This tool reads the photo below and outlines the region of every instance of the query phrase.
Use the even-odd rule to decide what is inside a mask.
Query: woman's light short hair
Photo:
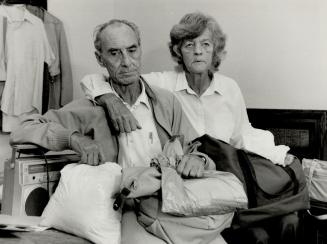
[[[128,26],[133,30],[135,34],[139,45],[141,44],[140,36],[140,32],[137,26],[132,22],[122,19],[113,19],[105,23],[98,25],[95,29],[93,34],[94,38],[94,46],[97,51],[99,52],[103,51],[101,49],[101,40],[100,35],[101,33],[107,26],[117,24],[124,24]]]
[[[193,13],[189,13],[182,17],[182,18],[178,24],[174,25],[170,32],[170,40],[169,47],[172,58],[184,69],[184,64],[181,55],[181,47],[184,41],[188,39],[193,39],[201,35],[206,28],[210,31],[212,35],[212,39],[214,47],[212,63],[212,67],[213,71],[217,70],[226,52],[225,50],[226,36],[222,31],[216,20],[210,16],[204,14],[200,12],[195,12]],[[178,52],[173,49],[176,45]]]

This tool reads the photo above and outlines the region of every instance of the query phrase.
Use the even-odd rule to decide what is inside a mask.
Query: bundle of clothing
[[[2,86],[1,108],[3,119],[2,126],[2,130],[6,132],[12,131],[18,122],[18,116],[35,113],[43,113],[50,108],[58,108],[66,104],[72,100],[72,73],[66,37],[62,22],[57,18],[41,7],[23,4],[0,4],[0,79]]]
[[[201,178],[194,178],[184,179],[181,175],[177,173],[176,169],[184,152],[178,139],[173,138],[164,145],[163,153],[152,159],[151,163],[151,167],[139,167],[123,168],[123,173],[120,193],[117,197],[114,206],[117,210],[126,199],[130,198],[135,199],[138,215],[138,222],[149,232],[169,243],[209,243],[215,239],[226,228],[230,226],[235,211],[239,209],[246,209],[248,202],[247,197],[241,181],[232,173],[212,170],[206,170]],[[206,157],[207,162],[211,160],[208,156],[197,151],[198,144],[192,144],[186,153],[197,154]]]

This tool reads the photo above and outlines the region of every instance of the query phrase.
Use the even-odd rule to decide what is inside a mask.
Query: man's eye
[[[135,48],[128,49],[129,52],[132,53],[136,52],[136,48]]]
[[[110,53],[109,51],[110,55],[114,56],[118,55],[118,51],[110,51]]]

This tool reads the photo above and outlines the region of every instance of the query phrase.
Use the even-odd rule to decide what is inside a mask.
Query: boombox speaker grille
[[[31,216],[41,216],[42,213],[49,200],[49,195],[48,191],[45,188],[39,187],[31,191],[26,200],[25,205],[25,209],[26,215]]]

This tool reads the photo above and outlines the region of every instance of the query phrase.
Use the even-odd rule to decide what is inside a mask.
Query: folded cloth
[[[137,198],[155,195],[161,188],[162,211],[171,214],[179,216],[196,216],[231,213],[239,209],[246,209],[248,202],[247,197],[241,182],[236,176],[229,172],[215,171],[205,171],[203,178],[184,179],[178,174],[174,168],[168,167],[161,167],[161,174],[155,167],[133,167],[123,169],[123,177],[121,185],[121,192],[126,192],[124,197],[129,198]]]
[[[239,209],[246,209],[248,202],[247,197],[241,182],[234,174],[228,172],[216,171],[204,171],[204,178],[184,179],[172,168],[164,167],[162,170],[161,182],[162,198],[162,205],[161,210],[163,212],[179,216],[198,216],[231,213]]]
[[[150,165],[156,167],[160,172],[160,167],[168,167],[177,168],[178,165],[183,155],[187,154],[192,155],[196,155],[206,159],[205,160],[204,169],[208,170],[208,169],[212,170],[216,169],[214,161],[207,155],[203,153],[198,151],[198,147],[202,144],[198,142],[196,142],[190,143],[189,146],[185,148],[184,153],[180,142],[180,137],[178,136],[174,136],[164,145],[163,152],[159,154],[151,160]]]

